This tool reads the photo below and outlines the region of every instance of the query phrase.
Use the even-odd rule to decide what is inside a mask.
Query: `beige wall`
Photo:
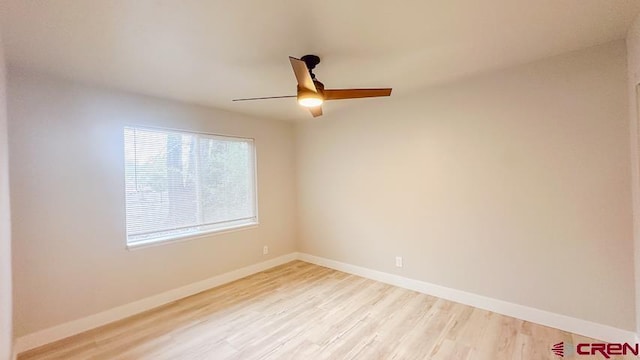
[[[637,333],[640,333],[640,158],[639,135],[640,114],[638,112],[639,106],[638,101],[640,94],[636,89],[638,84],[640,84],[640,16],[638,16],[628,31],[626,42],[627,46],[628,82],[629,106],[631,143],[632,181],[634,218],[635,270],[636,310],[636,319]]]
[[[12,330],[12,297],[11,246],[11,229],[10,218],[9,185],[8,153],[7,136],[6,92],[5,83],[5,66],[1,40],[0,40],[0,360],[7,360],[12,358],[12,345],[13,341]]]
[[[86,316],[222,273],[294,251],[294,188],[293,126],[285,122],[252,118],[202,107],[73,84],[11,68],[9,72],[9,133],[13,222],[15,291],[14,296],[15,333],[19,336]],[[260,224],[257,228],[205,237],[188,241],[129,251],[125,249],[124,183],[123,164],[123,128],[125,124],[167,127],[255,138],[257,150]],[[262,256],[262,245],[270,246],[269,256]]]
[[[630,330],[635,329],[630,156],[625,42],[621,41],[479,76],[404,97],[375,100],[360,100],[354,110],[326,116],[297,126],[297,158],[300,247],[303,252],[562,314]],[[404,256],[404,269],[394,267],[394,256]]]

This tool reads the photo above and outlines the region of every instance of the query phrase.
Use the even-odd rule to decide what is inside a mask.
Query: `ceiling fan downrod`
[[[304,61],[308,69],[312,79],[315,81],[316,77],[314,73],[313,74],[313,70],[320,62],[320,58],[316,55],[303,55],[300,60]]]

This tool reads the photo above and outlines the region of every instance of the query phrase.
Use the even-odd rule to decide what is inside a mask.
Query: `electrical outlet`
[[[269,253],[269,249],[268,246],[264,246],[263,249],[263,255],[267,255]]]
[[[400,256],[396,256],[395,261],[396,268],[397,267],[402,268],[403,266],[403,258]]]

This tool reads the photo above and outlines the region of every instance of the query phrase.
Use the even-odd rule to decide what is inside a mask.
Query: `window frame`
[[[191,130],[131,124],[125,124],[122,128],[122,137],[123,165],[122,169],[125,221],[125,242],[127,250],[134,250],[142,248],[151,247],[180,242],[183,242],[199,238],[254,228],[260,226],[259,213],[258,176],[258,168],[257,147],[255,138]],[[211,139],[218,139],[228,141],[234,141],[249,142],[251,145],[250,155],[254,165],[250,167],[253,177],[253,199],[254,221],[242,222],[242,218],[223,222],[230,225],[219,224],[220,226],[194,232],[176,235],[172,235],[145,240],[129,242],[129,235],[127,227],[127,205],[126,166],[126,153],[125,149],[126,145],[125,132],[126,128],[137,130],[144,130],[168,133],[174,133],[200,136]],[[200,191],[198,191],[198,197],[200,197]]]

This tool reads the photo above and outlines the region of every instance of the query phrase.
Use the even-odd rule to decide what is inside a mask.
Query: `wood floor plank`
[[[592,340],[572,334],[493,313],[299,261],[294,261],[82,334],[21,354],[18,360],[170,360],[249,359],[262,360],[285,359],[461,359],[555,359],[549,347],[560,341],[575,342]]]

